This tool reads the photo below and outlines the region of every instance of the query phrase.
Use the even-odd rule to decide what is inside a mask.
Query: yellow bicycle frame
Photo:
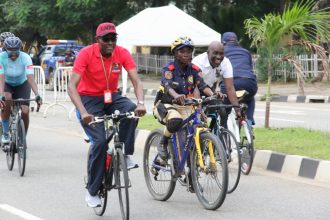
[[[205,131],[208,129],[206,128],[196,128],[195,136],[194,138],[196,147],[196,151],[197,153],[199,166],[204,170],[206,170],[205,165],[203,161],[201,149],[200,144],[200,133],[201,131]],[[212,170],[214,170],[216,161],[215,160],[214,153],[211,141],[208,141],[208,148],[210,156],[210,166]]]

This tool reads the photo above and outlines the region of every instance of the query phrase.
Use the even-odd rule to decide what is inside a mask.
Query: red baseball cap
[[[109,22],[104,22],[106,23],[101,23],[97,28],[96,33],[96,37],[101,37],[107,34],[112,33],[117,34],[116,29],[114,24]]]

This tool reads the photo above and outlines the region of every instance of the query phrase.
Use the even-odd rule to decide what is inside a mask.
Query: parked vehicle
[[[47,45],[42,47],[38,53],[34,56],[32,58],[34,66],[35,65],[39,65],[44,69],[46,83],[50,83],[49,88],[53,88],[54,75],[56,68],[63,65],[65,58],[65,54],[68,49],[72,49],[71,50],[75,56],[79,53],[80,49],[81,49],[85,46],[84,45],[80,45],[77,41],[73,40],[47,40]]]

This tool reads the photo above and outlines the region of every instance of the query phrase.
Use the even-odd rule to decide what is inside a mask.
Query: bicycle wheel
[[[115,167],[114,171],[116,188],[118,191],[119,200],[121,213],[122,217],[123,220],[128,220],[129,218],[129,190],[128,192],[129,184],[129,180],[127,166],[122,150],[119,148],[117,148],[116,151]]]
[[[169,161],[165,167],[158,166],[155,162],[155,158],[157,157],[158,153],[157,147],[164,132],[160,130],[153,130],[149,135],[146,141],[144,150],[143,161],[143,165],[144,175],[147,187],[150,193],[154,199],[161,201],[165,201],[171,197],[175,188],[176,182],[173,177],[172,173],[173,165],[172,166],[171,161],[172,156],[171,141],[170,140],[168,144],[168,148],[170,151],[170,156]]]
[[[12,171],[11,170],[13,169],[15,156],[15,144],[14,142],[10,142],[9,146],[8,146],[9,148],[6,153],[6,158],[8,170]]]
[[[239,145],[233,133],[228,130],[224,128],[222,128],[220,134],[220,139],[225,148],[227,158],[228,168],[228,193],[232,193],[237,187],[240,179],[241,167],[241,162]]]
[[[241,170],[243,174],[248,175],[250,172],[252,167],[254,156],[254,152],[253,135],[251,127],[248,124],[245,120],[240,128],[240,139],[241,137],[240,143],[241,153],[240,151],[242,164],[241,166]]]
[[[18,122],[16,132],[16,147],[17,151],[18,167],[19,172],[20,176],[23,176],[25,172],[26,162],[26,152],[27,146],[26,142],[25,129],[24,123],[22,119],[19,119]]]
[[[109,180],[108,177],[111,174],[112,176],[112,172],[109,171],[104,171],[104,176],[103,178],[101,187],[98,193],[99,196],[101,200],[101,205],[102,206],[93,208],[95,214],[99,216],[102,216],[104,213],[106,209],[107,205],[108,192],[107,185],[110,183],[106,182]],[[87,156],[88,154],[87,160],[88,162],[90,155],[92,146],[90,146],[88,152]],[[85,182],[87,186],[88,183],[88,164],[87,166],[87,179]]]
[[[207,209],[211,210],[215,210],[221,206],[225,199],[228,189],[228,171],[226,155],[222,144],[216,135],[209,133],[202,133],[200,136],[200,143],[202,158],[205,167],[206,168],[202,169],[199,164],[196,149],[192,152],[191,157],[191,166],[192,182],[198,199],[203,206]],[[215,166],[211,162],[208,146],[208,142],[211,142],[216,162]]]
[[[100,196],[101,201],[101,205],[102,206],[93,208],[95,214],[99,216],[102,216],[104,213],[106,209],[107,205],[108,191],[106,187],[105,177],[104,176],[102,183],[101,188],[98,193],[99,197]]]

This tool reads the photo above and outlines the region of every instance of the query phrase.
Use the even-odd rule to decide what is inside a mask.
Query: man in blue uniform
[[[229,59],[231,63],[233,68],[234,86],[236,91],[241,90],[246,90],[249,94],[245,98],[245,102],[248,106],[247,113],[247,118],[250,124],[255,124],[253,116],[255,107],[255,99],[254,97],[257,92],[258,88],[257,83],[256,76],[253,71],[252,58],[250,52],[240,46],[237,39],[237,35],[233,32],[225,32],[222,37],[222,42],[224,45],[224,55]],[[225,87],[222,83],[221,88],[221,92],[226,93]]]
[[[199,67],[191,63],[192,55],[194,48],[193,42],[187,37],[181,37],[174,41],[171,46],[171,51],[174,55],[175,59],[166,66],[162,68],[162,80],[161,82],[162,98],[156,98],[154,110],[154,114],[160,121],[166,125],[163,137],[160,142],[159,150],[159,155],[163,163],[168,157],[167,147],[168,139],[171,135],[180,129],[183,119],[190,115],[192,111],[191,107],[182,106],[184,103],[184,98],[191,97],[200,98],[200,92],[203,92],[207,96],[212,96],[213,92],[207,85],[201,77],[202,73]],[[171,104],[174,99],[176,104]]]

